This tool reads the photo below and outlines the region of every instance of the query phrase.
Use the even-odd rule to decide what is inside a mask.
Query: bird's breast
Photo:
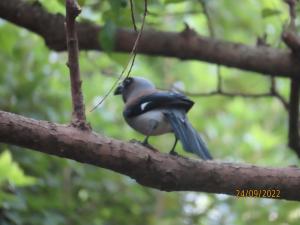
[[[162,134],[167,133],[172,131],[171,125],[170,124],[164,114],[163,111],[159,110],[152,110],[137,116],[132,117],[128,118],[125,118],[126,122],[134,129],[139,132],[147,136],[161,135]]]

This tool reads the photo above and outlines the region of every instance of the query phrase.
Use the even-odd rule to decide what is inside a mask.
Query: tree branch
[[[284,30],[282,34],[282,39],[285,43],[292,51],[295,55],[299,57],[300,49],[300,38],[297,34],[296,27],[296,7],[297,1],[295,0],[284,0],[285,4],[286,2],[289,7],[289,10],[290,20],[289,24]]]
[[[250,93],[236,92],[232,92],[224,91],[222,87],[221,76],[219,72],[218,74],[217,86],[216,90],[211,91],[207,92],[193,93],[195,92],[186,91],[176,87],[172,87],[177,91],[178,91],[188,96],[195,97],[208,97],[219,96],[228,97],[235,98],[233,97],[252,98],[259,98],[274,97],[278,99],[286,110],[288,111],[289,109],[289,103],[285,100],[283,96],[280,95],[276,88],[274,78],[271,78],[271,85],[270,90],[269,92],[259,93]]]
[[[143,32],[137,51],[139,53],[149,55],[157,55],[175,57],[182,59],[194,59],[260,73],[263,75],[269,75],[291,77],[298,77],[300,73],[300,65],[295,57],[288,51],[275,49],[265,46],[252,46],[215,40],[198,35],[190,29],[187,29],[181,33],[169,32],[162,32],[149,30]],[[39,6],[34,5],[18,0],[0,0],[0,17],[43,36],[49,48],[59,51],[66,50],[64,31],[64,17],[60,15],[56,15],[48,13]],[[80,49],[89,50],[101,50],[101,44],[98,37],[101,31],[101,27],[85,23],[81,23],[77,25],[78,31]],[[118,29],[117,33],[115,50],[118,52],[131,52],[133,46],[136,39],[137,33],[133,30]]]
[[[65,22],[66,35],[68,54],[68,61],[67,65],[68,65],[70,71],[71,91],[73,109],[72,118],[72,126],[77,127],[84,129],[89,129],[89,127],[86,123],[85,108],[83,101],[83,97],[81,89],[80,71],[79,66],[78,51],[79,53],[78,44],[78,40],[76,30],[76,26],[75,21],[76,17],[80,14],[81,10],[79,6],[76,1],[72,0],[66,0],[66,24]]]
[[[296,154],[297,152],[298,157],[300,157],[300,143],[299,138],[300,138],[298,126],[299,126],[299,112],[300,84],[298,79],[291,79],[290,98],[289,122],[288,138],[289,142],[289,147],[290,147],[295,150]]]
[[[295,77],[291,79],[290,90],[290,97],[289,101],[290,101],[289,118],[288,141],[289,145],[297,154],[300,158],[300,143],[299,138],[300,140],[299,129],[299,110],[300,92],[300,88],[299,77]],[[289,8],[290,21],[288,27],[283,31],[282,38],[288,47],[292,50],[293,54],[299,57],[300,43],[300,39],[296,32],[296,4],[297,4],[296,0],[283,0],[288,4]]]
[[[11,113],[0,111],[0,141],[4,143],[12,144],[49,154],[71,159],[84,163],[90,164],[115,171],[122,174],[128,175],[142,185],[166,191],[194,191],[235,195],[237,190],[279,190],[280,194],[277,198],[291,200],[300,200],[300,169],[294,167],[284,168],[267,168],[248,165],[195,160],[174,156],[153,151],[139,144],[135,144],[121,141],[110,138],[94,133],[77,129],[73,127],[53,123],[45,121],[40,121],[27,118]]]

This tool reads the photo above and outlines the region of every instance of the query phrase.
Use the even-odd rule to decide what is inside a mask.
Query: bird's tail
[[[184,111],[176,110],[168,110],[165,114],[169,121],[176,136],[181,142],[185,151],[192,153],[193,153],[201,157],[202,159],[207,160],[211,160],[212,158],[206,145],[198,133],[192,126],[187,119]]]

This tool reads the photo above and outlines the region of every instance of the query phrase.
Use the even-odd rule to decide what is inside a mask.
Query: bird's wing
[[[124,112],[123,111],[124,116],[129,117],[127,118],[137,116],[148,111],[156,109],[181,109],[187,112],[193,106],[194,102],[189,99],[184,95],[179,93],[162,91],[158,91],[158,92],[153,93],[142,96],[140,96],[133,101],[129,102],[126,105]]]

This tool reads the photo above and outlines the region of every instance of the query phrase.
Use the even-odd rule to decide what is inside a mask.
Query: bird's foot
[[[151,145],[147,142],[143,141],[143,142],[133,139],[129,141],[132,143],[136,143],[148,148],[149,149],[153,151],[159,151],[156,149]]]
[[[173,150],[172,149],[169,153],[169,154],[179,158],[189,159],[188,158],[184,156],[179,154]]]
[[[169,153],[170,155],[177,156],[177,157],[180,156],[173,148]]]
[[[146,143],[142,142],[141,144],[146,147],[153,151],[159,151],[153,147],[153,146],[148,143]]]

